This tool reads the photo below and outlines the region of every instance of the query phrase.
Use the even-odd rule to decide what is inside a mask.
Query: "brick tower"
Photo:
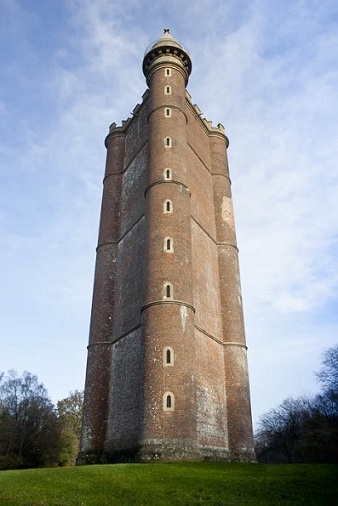
[[[201,116],[201,111],[192,103],[186,87],[191,70],[191,61],[186,49],[165,30],[163,36],[146,51],[142,67],[149,88],[144,94],[142,104],[135,107],[132,117],[118,126],[113,122],[106,140],[107,157],[98,245],[88,354],[82,438],[78,463],[190,459],[199,460],[254,460],[249,386],[238,259],[227,156],[228,141],[222,125],[215,127]]]

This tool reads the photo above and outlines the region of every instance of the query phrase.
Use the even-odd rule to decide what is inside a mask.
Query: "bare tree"
[[[0,462],[2,468],[11,467],[38,467],[55,464],[58,460],[61,442],[60,435],[60,429],[54,407],[47,396],[47,392],[43,385],[39,383],[37,377],[28,372],[24,372],[20,378],[15,371],[11,371],[3,379],[0,389],[1,408],[0,427]]]
[[[322,363],[322,367],[320,371],[316,375],[325,390],[332,390],[338,393],[338,345],[327,349],[324,353],[324,357]]]
[[[325,351],[322,369],[316,374],[324,387],[322,393],[312,398],[286,399],[276,408],[271,410],[261,418],[256,437],[256,453],[259,460],[263,462],[338,462],[338,346]]]

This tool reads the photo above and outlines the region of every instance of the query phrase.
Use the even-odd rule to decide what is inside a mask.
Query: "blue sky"
[[[0,202],[1,273],[0,294],[0,370],[28,370],[38,375],[54,402],[83,387],[98,225],[105,158],[104,140],[110,124],[127,118],[147,88],[141,68],[144,49],[169,27],[173,36],[189,48],[194,68],[187,88],[207,119],[224,124],[230,140],[229,157],[237,228],[250,369],[253,414],[254,420],[287,397],[315,393],[320,389],[313,372],[320,367],[322,351],[338,342],[338,66],[338,5],[336,0],[199,0],[189,3],[183,1],[97,0],[0,0]]]

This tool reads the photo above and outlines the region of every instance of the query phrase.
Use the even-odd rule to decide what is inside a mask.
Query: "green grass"
[[[155,505],[253,505],[257,506],[296,505],[338,505],[338,465],[276,465],[217,463],[163,463],[161,464],[121,464],[49,469],[15,470],[0,472],[0,505],[13,506],[70,506]]]

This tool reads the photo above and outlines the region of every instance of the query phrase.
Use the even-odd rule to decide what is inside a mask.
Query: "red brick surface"
[[[244,327],[235,230],[226,150],[228,143],[221,126],[216,128],[200,117],[199,110],[192,105],[185,89],[188,73],[179,56],[161,53],[153,59],[147,75],[150,89],[141,105],[135,108],[133,118],[119,127],[113,125],[106,141],[107,159],[94,290],[87,372],[84,422],[79,462],[95,461],[95,452],[109,461],[168,459],[230,459],[249,460],[254,458]],[[174,352],[174,365],[166,366],[162,356],[167,346]],[[174,251],[167,253],[164,247],[166,237],[173,239]],[[167,409],[163,399],[169,391],[174,409]],[[171,168],[172,180],[164,180],[164,168]],[[173,211],[166,214],[164,202],[170,198]],[[171,285],[171,298],[166,299],[165,283]],[[171,138],[171,147],[166,147],[166,137]],[[166,75],[165,68],[171,68],[171,76]],[[172,94],[164,93],[169,84]]]

